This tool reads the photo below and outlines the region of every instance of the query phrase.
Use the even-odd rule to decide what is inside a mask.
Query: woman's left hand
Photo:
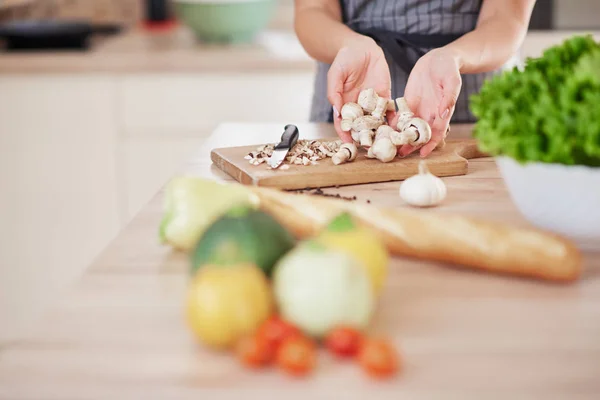
[[[429,123],[432,129],[432,137],[430,141],[419,149],[421,157],[426,157],[432,152],[441,140],[445,138],[454,109],[461,89],[462,83],[458,62],[451,52],[443,48],[439,48],[429,52],[419,59],[410,74],[405,90],[404,96],[410,108],[416,116],[423,119]],[[404,145],[399,150],[399,156],[405,156],[418,149],[410,145]]]

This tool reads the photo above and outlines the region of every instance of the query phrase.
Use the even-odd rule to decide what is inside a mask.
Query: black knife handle
[[[285,126],[285,130],[281,137],[281,142],[275,146],[275,149],[287,148],[290,149],[297,143],[299,136],[299,132],[298,128],[294,125],[289,124]]]

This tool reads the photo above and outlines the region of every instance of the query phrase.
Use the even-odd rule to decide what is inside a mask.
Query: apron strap
[[[462,36],[462,34],[404,34],[385,30],[369,29],[367,30],[355,30],[356,32],[370,37],[384,50],[388,52],[400,68],[408,75],[409,75],[415,65],[409,61],[405,50],[409,48],[416,52],[419,58],[427,53],[422,48],[433,48],[442,47],[454,41]]]

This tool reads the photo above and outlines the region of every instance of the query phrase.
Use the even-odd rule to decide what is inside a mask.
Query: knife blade
[[[299,136],[299,132],[298,128],[294,125],[289,124],[284,127],[284,131],[281,137],[281,141],[275,147],[273,152],[271,156],[268,160],[270,167],[274,169],[278,168],[284,161],[287,154],[292,147],[297,143]]]

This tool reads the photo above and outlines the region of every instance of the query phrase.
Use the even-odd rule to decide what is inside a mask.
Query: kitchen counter
[[[103,39],[94,45],[90,51],[77,53],[68,52],[6,53],[0,55],[0,73],[67,73],[71,74],[88,73],[185,73],[192,72],[203,73],[212,72],[225,73],[230,72],[309,71],[314,68],[314,61],[306,54],[292,31],[283,29],[267,30],[258,35],[254,43],[237,45],[216,45],[200,44],[189,30],[182,26],[167,32],[150,32],[140,28],[133,28],[118,36]]]
[[[91,51],[78,53],[44,52],[24,54],[8,53],[0,54],[0,74],[55,73],[75,74],[84,73],[151,73],[227,72],[312,71],[315,67],[315,63],[304,51],[292,30],[286,24],[272,24],[271,28],[261,33],[253,44],[224,46],[216,45],[206,45],[198,43],[188,29],[181,26],[172,31],[151,33],[140,28],[133,28],[118,36],[106,39],[98,43]],[[564,31],[533,31],[528,34],[520,52],[520,57],[539,56],[544,48],[559,43],[571,35],[584,32]],[[593,32],[594,36],[600,41],[600,32]]]
[[[506,399],[518,397],[544,399],[593,399],[600,391],[600,253],[585,253],[585,272],[580,282],[564,286],[473,272],[431,262],[394,258],[372,329],[390,335],[403,354],[405,372],[397,379],[386,383],[367,380],[353,363],[334,362],[321,351],[318,370],[309,380],[292,380],[273,369],[258,373],[244,370],[231,355],[208,352],[193,340],[184,322],[183,303],[187,278],[188,257],[159,244],[157,233],[163,210],[164,194],[161,190],[104,251],[62,299],[54,299],[52,310],[30,335],[0,350],[0,397],[13,400],[36,398],[50,399],[103,398],[172,399],[220,398],[216,393],[233,398],[246,397],[242,390],[252,390],[263,398],[330,398],[333,393],[349,398],[366,398],[377,390],[378,398],[442,399]],[[518,225],[526,224],[513,205],[492,158],[470,160],[468,175],[444,178],[448,188],[448,199],[434,212],[452,212],[483,217]],[[216,147],[264,143],[278,137],[283,124],[223,124],[186,165],[183,172],[230,182],[230,178],[211,166],[209,150]],[[326,190],[381,205],[398,207],[398,181]],[[333,137],[333,129],[327,125],[297,124],[305,138]],[[453,137],[469,137],[471,126],[453,126]]]

